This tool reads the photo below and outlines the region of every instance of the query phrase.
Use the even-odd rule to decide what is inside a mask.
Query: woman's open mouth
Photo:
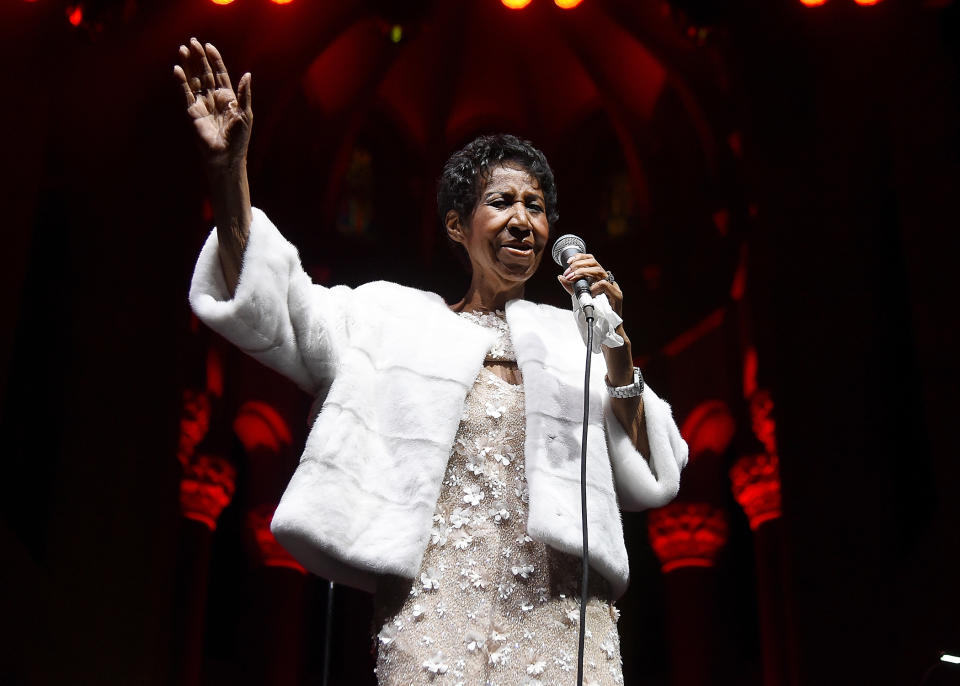
[[[533,247],[528,245],[504,245],[500,248],[510,255],[520,257],[527,257],[533,254]]]

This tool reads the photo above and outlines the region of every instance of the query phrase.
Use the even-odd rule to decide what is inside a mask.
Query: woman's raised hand
[[[246,166],[246,157],[252,125],[251,74],[245,72],[235,93],[221,55],[211,43],[203,45],[194,37],[187,46],[181,45],[179,49],[180,64],[174,66],[174,74],[183,89],[187,113],[194,123],[199,148],[203,157],[211,187],[211,202],[218,233],[220,262],[231,295],[237,286],[252,219],[252,212]]]
[[[240,80],[235,94],[229,75],[218,50],[210,43],[203,45],[195,38],[191,38],[189,45],[181,45],[179,49],[180,64],[174,66],[174,74],[183,89],[188,114],[194,123],[200,149],[209,172],[222,172],[245,162],[253,120],[251,97],[251,73],[245,73]]]

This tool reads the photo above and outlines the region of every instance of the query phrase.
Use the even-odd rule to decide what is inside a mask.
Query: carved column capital
[[[690,460],[694,462],[702,455],[706,453],[721,455],[726,451],[736,431],[735,421],[727,405],[720,400],[707,400],[697,405],[687,416],[681,428],[681,434],[688,443]]]
[[[270,529],[276,505],[265,504],[251,510],[247,515],[247,526],[251,533],[259,560],[265,567],[283,567],[306,573],[305,568],[295,559],[277,542]]]
[[[729,472],[734,496],[747,515],[752,530],[757,530],[762,523],[781,517],[781,494],[778,455],[760,454],[743,456],[733,466]]]
[[[211,531],[215,530],[217,520],[223,510],[230,502],[235,491],[236,470],[226,458],[210,455],[201,454],[187,464],[181,478],[180,499],[183,516],[205,524]]]
[[[648,527],[651,544],[661,564],[664,573],[683,567],[709,567],[714,565],[718,554],[728,539],[728,527],[725,515],[722,509],[706,503],[675,502],[649,512]]]
[[[272,456],[279,455],[288,449],[293,441],[289,427],[287,422],[276,408],[264,402],[258,401],[247,401],[239,409],[233,424],[234,432],[243,444],[248,454],[263,451]]]

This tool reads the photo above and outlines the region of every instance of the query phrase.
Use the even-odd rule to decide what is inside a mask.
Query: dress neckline
[[[489,330],[495,334],[495,338],[485,357],[486,362],[516,362],[516,356],[510,335],[509,327],[503,309],[490,312],[473,312],[463,311],[456,314],[465,320]]]

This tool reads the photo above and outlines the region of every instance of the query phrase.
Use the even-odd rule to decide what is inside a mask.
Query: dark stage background
[[[253,71],[254,124],[250,169],[253,198],[300,249],[306,268],[322,284],[392,279],[458,299],[467,279],[439,233],[432,197],[436,175],[448,154],[478,133],[507,130],[532,139],[552,160],[560,191],[560,232],[578,232],[624,286],[628,329],[648,381],[672,403],[694,454],[679,501],[687,510],[624,515],[634,582],[619,606],[626,684],[918,684],[942,650],[960,651],[960,554],[957,446],[958,142],[958,6],[948,0],[885,0],[872,7],[841,0],[806,8],[797,0],[584,1],[567,12],[544,0],[512,12],[495,0],[294,2],[89,0],[79,9],[60,0],[9,1],[0,8],[4,206],[0,360],[3,494],[0,681],[5,684],[321,683],[326,583],[265,559],[249,516],[276,502],[303,444],[309,398],[232,351],[192,321],[186,298],[193,261],[211,224],[205,182],[172,71],[178,45],[193,35],[219,46],[235,81]],[[338,590],[330,683],[372,684],[367,598]],[[181,513],[181,482],[201,452],[225,460],[232,498],[211,528]],[[763,483],[782,489],[782,506],[754,530],[732,489],[731,467],[758,456],[776,467]],[[662,571],[679,512],[708,533],[702,565]],[[184,451],[185,408],[200,395],[211,409],[200,446]],[[563,306],[549,264],[527,295]]]

